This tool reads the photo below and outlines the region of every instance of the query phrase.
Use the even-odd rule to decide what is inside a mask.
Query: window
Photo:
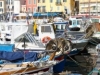
[[[32,2],[32,0],[28,0],[28,4],[31,4]]]
[[[38,3],[36,1],[36,0],[34,0],[34,4]]]
[[[12,6],[12,10],[14,10],[14,6]]]
[[[0,7],[2,7],[2,2],[0,2]]]
[[[95,6],[93,6],[93,10],[96,10],[98,8]]]
[[[53,11],[53,7],[50,7],[50,11]]]
[[[13,4],[13,0],[11,0],[11,4]]]
[[[49,26],[41,26],[41,32],[51,32],[51,27]]]
[[[63,0],[63,2],[67,2],[67,0]]]
[[[77,25],[80,25],[82,21],[81,20],[77,20]]]
[[[52,1],[54,0],[50,0],[50,3],[54,2]]]
[[[3,12],[3,10],[4,9],[0,8],[0,12]]]
[[[44,5],[42,8],[42,12],[45,12],[46,10],[45,11],[46,7]]]
[[[58,5],[57,10],[60,10],[59,6]]]
[[[40,3],[40,0],[38,0],[38,3]]]
[[[38,10],[39,13],[41,9],[41,8],[39,5]]]
[[[76,20],[73,20],[73,25],[77,25],[77,24]]]
[[[10,4],[10,0],[6,0],[6,3],[9,4]]]
[[[35,13],[36,12],[36,8],[33,8],[33,12]]]
[[[45,0],[42,0],[43,3],[45,3]]]
[[[56,0],[56,4],[59,5],[61,5],[61,0]]]
[[[28,8],[28,12],[31,12],[31,8]]]
[[[61,2],[61,0],[56,0],[56,2]]]
[[[61,30],[64,30],[66,26],[67,25],[61,25]]]
[[[61,25],[56,25],[56,30],[61,30]]]

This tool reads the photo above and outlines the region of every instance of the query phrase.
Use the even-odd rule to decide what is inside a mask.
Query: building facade
[[[5,6],[6,1],[4,0],[0,0],[0,14],[4,14],[6,11],[6,4]]]
[[[38,0],[37,7],[38,5],[38,12],[62,12],[66,12],[66,14],[70,14],[73,13],[75,5],[75,0]],[[65,10],[66,10],[67,11],[65,11]]]
[[[100,15],[100,0],[79,0],[79,7],[80,5],[79,10],[80,15],[81,14],[85,14],[96,15]]]
[[[26,0],[26,11],[29,13],[35,13],[37,8],[37,0]]]
[[[21,5],[20,9],[20,13],[26,13],[26,0],[20,0],[20,7]]]
[[[20,10],[21,5],[20,4],[20,0],[14,0],[13,3],[14,8],[13,11],[14,14],[19,14],[21,9]]]
[[[9,13],[9,12],[13,13],[14,9],[14,0],[6,0],[6,12]]]

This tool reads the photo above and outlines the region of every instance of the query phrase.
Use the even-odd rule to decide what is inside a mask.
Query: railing
[[[34,44],[39,46],[43,46],[41,42],[38,42],[32,34],[28,32],[28,33],[25,34],[25,37],[30,41],[28,42],[34,43]]]
[[[54,4],[58,5],[62,5],[62,3],[61,2],[57,2]]]

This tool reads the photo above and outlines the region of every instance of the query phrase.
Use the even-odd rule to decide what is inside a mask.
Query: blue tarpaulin
[[[20,61],[18,62],[23,61],[25,60],[26,61],[36,61],[38,58],[38,53],[36,52],[27,52],[25,53],[21,51],[16,52],[12,52],[0,51],[0,59],[2,60],[6,60],[12,62],[17,62]]]

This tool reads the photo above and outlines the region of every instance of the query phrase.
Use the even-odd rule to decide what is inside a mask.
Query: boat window
[[[41,32],[51,32],[51,27],[49,26],[41,26]]]
[[[12,26],[8,26],[8,30],[11,30],[12,28]]]
[[[29,42],[29,40],[26,37],[24,37],[24,35],[19,36],[18,38],[15,39],[15,42],[24,42],[24,40],[25,40],[25,42]],[[25,39],[24,39],[25,38]]]
[[[72,25],[72,21],[70,20],[69,19],[69,24]]]
[[[61,28],[62,30],[66,28],[64,27],[67,25],[61,25]]]
[[[92,23],[97,22],[99,22],[99,19],[91,19],[92,21]]]
[[[1,26],[1,30],[4,31],[5,31],[5,28],[2,24]]]
[[[81,20],[77,20],[77,24],[80,25],[81,24]]]
[[[76,20],[73,20],[73,25],[77,25],[77,24]]]
[[[59,30],[61,29],[61,25],[56,25],[56,29]]]

